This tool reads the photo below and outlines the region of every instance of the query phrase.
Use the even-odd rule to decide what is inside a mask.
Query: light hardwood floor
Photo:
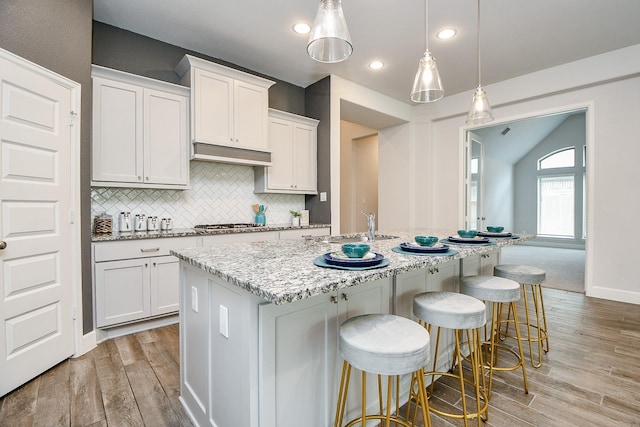
[[[588,298],[582,294],[544,288],[545,305],[550,329],[550,351],[544,357],[544,365],[537,370],[528,365],[529,395],[523,393],[520,371],[496,374],[490,405],[488,426],[640,426],[640,306]],[[179,388],[179,371],[178,328],[174,325],[107,341],[80,358],[67,360],[0,400],[0,426],[192,426],[178,402]],[[439,381],[436,396],[449,396],[454,404],[459,404],[445,381]],[[434,427],[463,424],[432,416]]]

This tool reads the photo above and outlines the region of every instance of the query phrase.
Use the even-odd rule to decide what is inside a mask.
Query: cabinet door
[[[194,74],[194,85],[196,89],[193,93],[193,120],[192,139],[199,142],[229,146],[235,145],[233,134],[233,108],[234,80],[214,73],[195,69]]]
[[[245,148],[263,151],[269,149],[268,132],[268,90],[264,88],[248,83],[236,80],[234,84],[234,133],[235,139],[234,144],[239,148]]]
[[[144,183],[188,185],[189,174],[187,112],[187,97],[149,89],[144,89]]]
[[[96,316],[96,326],[101,327],[136,320],[150,316],[150,310],[149,261],[145,259],[128,260],[104,262],[95,264],[95,294]]]
[[[151,265],[150,274],[150,291],[151,305],[150,312],[152,316],[174,312],[178,311],[179,307],[179,259],[173,256],[166,256],[162,257],[155,257],[148,259]]]
[[[141,87],[129,84],[93,77],[93,118],[92,141],[92,181],[129,182],[142,182],[143,160],[143,93]]]
[[[488,253],[482,254],[480,256],[480,274],[482,275],[493,276],[493,267],[499,263],[499,258],[500,250],[496,250]]]
[[[273,166],[267,167],[268,181],[268,188],[274,190],[292,190],[294,182],[293,168],[294,158],[293,133],[293,127],[290,121],[273,118],[269,118],[269,139],[272,151],[272,158]]]
[[[269,304],[260,306],[259,319],[261,341],[260,345],[261,363],[259,369],[260,383],[259,398],[262,408],[260,425],[266,427],[329,426],[333,423],[338,383],[336,379],[337,330],[337,305],[334,301],[336,296],[327,294],[280,306]],[[309,393],[310,386],[315,393]]]
[[[317,192],[317,132],[315,127],[294,124],[293,131],[293,135],[295,158],[293,163],[294,173],[294,188],[299,191],[303,191],[307,194]]]
[[[409,319],[418,320],[413,314],[413,299],[415,295],[426,291],[426,279],[427,269],[420,269],[397,275],[395,281],[396,291],[395,310],[395,314]]]

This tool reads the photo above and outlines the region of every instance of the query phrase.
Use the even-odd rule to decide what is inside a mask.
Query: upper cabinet
[[[317,120],[281,111],[269,109],[269,139],[272,150],[272,167],[255,168],[255,193],[317,194]]]
[[[103,186],[151,188],[189,188],[189,136],[188,119],[189,115],[188,88],[98,66],[92,66],[93,92],[92,163],[92,186]]]
[[[184,84],[191,87],[191,136],[193,144],[192,158],[250,165],[270,165],[272,160],[268,134],[268,90],[275,82],[188,55],[185,56],[175,69]]]

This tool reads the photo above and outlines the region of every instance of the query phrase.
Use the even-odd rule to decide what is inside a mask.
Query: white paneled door
[[[77,90],[61,77],[2,51],[0,55],[0,234],[0,323],[0,397],[70,356],[74,353],[73,311],[75,278],[73,257],[74,245],[73,217],[74,195],[72,145],[75,136],[73,107]]]

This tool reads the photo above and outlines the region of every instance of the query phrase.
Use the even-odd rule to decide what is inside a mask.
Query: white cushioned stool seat
[[[540,268],[524,265],[501,264],[494,266],[494,275],[496,276],[513,280],[521,284],[541,284],[546,279],[546,272]]]
[[[509,279],[493,276],[466,276],[461,279],[460,286],[460,292],[464,294],[469,295],[483,301],[498,302],[508,302],[519,301],[521,296],[520,289],[520,283]]]
[[[425,292],[415,296],[413,300],[413,311],[414,315],[426,323],[450,329],[473,329],[481,327],[486,323],[486,315],[485,304],[478,299],[467,295],[451,292]]]
[[[401,375],[414,372],[424,367],[427,363],[429,358],[430,340],[428,332],[416,322],[399,316],[382,314],[369,314],[354,317],[347,320],[340,326],[339,343],[339,350],[342,357],[357,369],[368,372],[385,375]]]

